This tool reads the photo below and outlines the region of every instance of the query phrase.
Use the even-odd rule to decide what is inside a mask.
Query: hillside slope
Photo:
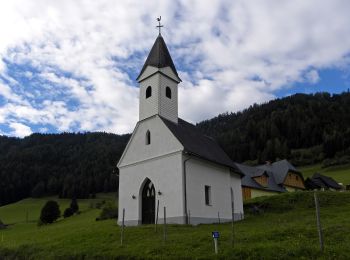
[[[343,157],[350,162],[350,93],[344,93],[337,95],[331,95],[327,93],[319,93],[315,94],[296,94],[285,98],[277,99],[261,105],[254,105],[242,112],[220,115],[212,119],[199,123],[198,127],[207,134],[216,138],[233,160],[240,162],[257,159],[257,162],[274,161],[278,158],[284,158],[291,159],[294,164],[299,165],[313,164],[334,156]]]
[[[331,95],[327,93],[319,93],[313,95],[297,94],[292,96],[274,100],[262,105],[255,105],[241,112],[221,115],[215,118],[199,123],[198,128],[206,134],[215,137],[233,160],[239,162],[252,160],[256,163],[263,163],[267,160],[273,161],[279,158],[288,158],[295,166],[323,163],[327,165],[350,163],[350,94]],[[29,196],[38,197],[58,194],[62,197],[70,198],[74,196],[80,198],[87,198],[93,196],[97,192],[117,191],[117,172],[116,165],[125,147],[130,135],[118,135],[102,133],[63,133],[61,134],[34,134],[23,139],[4,137],[0,136],[0,205],[20,200]]]
[[[22,199],[30,196],[35,197],[39,197],[59,194],[60,197],[71,198],[74,196],[78,198],[87,198],[98,192],[117,191],[117,172],[116,165],[130,135],[118,135],[102,133],[63,133],[61,134],[33,134],[22,139],[5,137],[0,137],[0,205],[2,205]]]
[[[350,223],[348,219],[350,212],[350,193],[324,192],[319,194],[321,209],[321,219],[324,232],[325,250],[323,254],[319,251],[319,246],[313,204],[313,193],[301,192],[269,197],[263,197],[249,202],[246,206],[246,220],[234,224],[234,248],[231,247],[231,224],[220,224],[192,226],[167,226],[168,238],[166,243],[162,242],[163,230],[161,224],[156,234],[153,225],[126,228],[124,245],[120,247],[120,229],[116,224],[116,220],[95,221],[95,217],[99,214],[99,210],[88,207],[90,200],[79,200],[83,212],[79,215],[58,222],[48,226],[37,227],[35,221],[29,223],[19,222],[0,233],[3,238],[0,242],[0,256],[23,258],[46,259],[56,258],[85,259],[101,258],[106,259],[180,259],[210,259],[215,258],[211,233],[214,229],[220,232],[219,247],[219,257],[234,259],[255,259],[259,258],[270,259],[293,259],[297,258],[312,259],[346,259],[350,253],[349,245],[350,241]],[[16,207],[23,208],[23,201],[18,203],[0,208],[0,217]],[[253,204],[257,205],[265,211],[258,215],[252,215],[249,208]],[[26,200],[26,203],[35,204],[36,200]]]

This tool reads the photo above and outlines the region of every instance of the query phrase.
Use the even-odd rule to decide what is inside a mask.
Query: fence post
[[[156,214],[155,229],[156,234],[157,232],[158,219],[159,211],[159,199],[157,202],[157,210]]]
[[[317,225],[319,237],[320,247],[321,251],[323,251],[324,247],[323,236],[321,224],[320,217],[320,211],[318,198],[316,192],[314,192],[314,198],[316,211],[316,215]]]
[[[124,231],[124,227],[125,213],[125,208],[123,208],[122,222],[121,235],[121,246],[123,246],[123,241]]]
[[[232,188],[231,189],[231,219],[232,217],[231,222],[231,244],[233,248],[234,246],[234,196]]]
[[[164,242],[167,240],[167,236],[166,221],[166,207],[164,207],[164,232],[163,236],[164,234],[163,238]]]
[[[220,218],[220,214],[218,210],[218,223],[221,224]]]

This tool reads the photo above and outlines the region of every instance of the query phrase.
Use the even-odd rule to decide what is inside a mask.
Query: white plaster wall
[[[146,178],[149,178],[154,184],[156,192],[156,203],[159,198],[160,207],[159,214],[159,223],[163,223],[163,207],[166,206],[167,222],[170,223],[184,223],[183,187],[182,168],[182,153],[179,152],[128,166],[121,167],[119,175],[119,224],[122,220],[122,211],[125,207],[125,220],[126,225],[136,225],[140,223],[142,215],[141,208],[141,203],[142,199],[141,192],[141,188]],[[132,195],[136,195],[136,199],[132,199]],[[159,190],[162,194],[158,195]]]
[[[153,115],[158,114],[159,110],[159,99],[158,101],[159,93],[159,87],[158,87],[160,83],[160,74],[158,73],[149,78],[146,79],[140,83],[140,87],[139,106],[139,119],[140,121]],[[153,87],[152,88],[152,96],[146,99],[146,90],[149,86]]]
[[[234,213],[240,215],[242,212],[242,216],[244,214],[243,205],[243,199],[241,181],[241,176],[233,172],[231,172],[230,176],[231,182],[231,186],[233,191],[234,201]]]
[[[139,82],[143,80],[153,74],[157,72],[158,71],[163,73],[170,77],[176,81],[179,82],[181,81],[179,77],[177,76],[176,75],[170,67],[170,66],[162,68],[158,68],[153,66],[147,66],[145,70],[142,75],[141,74],[138,80]]]
[[[164,68],[160,69],[150,66],[148,66],[144,72],[141,77],[139,103],[139,120],[143,120],[156,114],[159,114],[165,118],[177,123],[178,121],[178,96],[177,83],[165,76],[159,73],[153,74],[158,71],[160,71],[164,73],[168,76],[174,79],[178,79],[169,67]],[[165,96],[165,90],[168,85],[172,91],[172,98],[170,99]],[[152,86],[152,96],[146,99],[146,90],[148,86]],[[149,79],[145,77],[150,76]]]
[[[164,76],[160,76],[160,88],[159,95],[160,105],[159,114],[163,117],[172,121],[176,123],[178,122],[178,90],[177,83]],[[166,95],[166,87],[170,87],[172,95],[170,100]]]
[[[152,66],[147,66],[143,73],[140,76],[138,80],[139,82],[153,74],[158,71],[159,71],[159,68]]]
[[[183,150],[183,147],[179,141],[175,138],[171,132],[166,126],[162,120],[157,115],[140,122],[139,122],[137,127],[135,129],[132,137],[128,144],[124,153],[118,164],[118,168],[124,166],[149,159]],[[151,134],[151,144],[146,145],[146,133],[148,129]]]
[[[191,222],[196,224],[201,223],[206,223],[217,222],[218,218],[218,213],[219,211],[221,221],[227,221],[232,218],[231,211],[231,187],[233,188],[235,196],[234,212],[236,213],[243,212],[242,196],[240,187],[241,183],[240,177],[231,177],[229,168],[219,166],[203,160],[192,158],[186,162],[186,170],[187,210],[190,211],[191,218],[194,218]],[[211,186],[211,205],[209,206],[205,204],[205,185]],[[238,219],[236,215],[234,219]]]

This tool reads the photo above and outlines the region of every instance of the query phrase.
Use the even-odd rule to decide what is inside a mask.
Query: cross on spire
[[[159,25],[155,27],[159,29],[159,35],[161,35],[161,27],[163,27],[163,24],[162,26],[160,22],[161,20],[161,15],[158,19],[157,17],[158,24]]]

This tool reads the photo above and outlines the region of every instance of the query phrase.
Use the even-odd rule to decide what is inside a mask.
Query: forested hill
[[[233,160],[239,162],[253,161],[257,163],[284,158],[290,159],[295,165],[309,164],[317,162],[328,164],[346,162],[350,162],[350,94],[331,95],[326,92],[312,95],[299,94],[276,100],[260,105],[255,105],[239,113],[223,114],[215,118],[199,123],[198,127],[207,135],[215,137]],[[0,205],[9,203],[30,196],[37,197],[58,194],[62,197],[70,197],[84,198],[92,196],[97,192],[117,191],[117,179],[115,166],[125,147],[130,135],[118,135],[102,133],[64,133],[62,134],[34,134],[23,139],[0,136]]]
[[[5,137],[0,137],[0,206],[15,201],[31,196],[38,197],[45,195],[54,195],[58,194],[62,197],[72,197],[85,198],[93,195],[97,192],[117,191],[117,179],[115,167],[130,135],[118,135],[102,133],[64,133],[62,134],[33,134],[22,139]]]
[[[257,163],[268,161],[273,161],[279,158],[287,158],[297,165],[304,165],[322,161],[326,164],[350,162],[350,93],[345,93],[334,95],[327,93],[307,94],[298,94],[280,99],[274,100],[262,105],[254,105],[242,112],[220,115],[212,119],[199,123],[198,127],[206,134],[216,138],[232,159],[238,162],[253,160]]]

